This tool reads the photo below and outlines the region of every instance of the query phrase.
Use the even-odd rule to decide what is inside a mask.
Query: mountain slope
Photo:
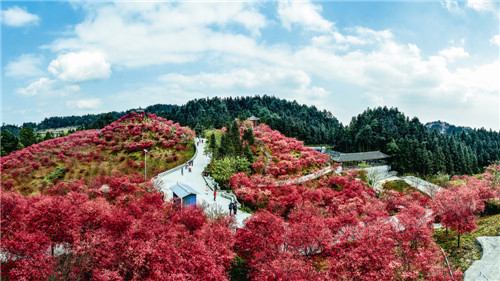
[[[146,116],[139,114],[131,113],[100,130],[89,130],[76,132],[65,137],[49,140],[18,151],[1,158],[2,182],[2,187],[6,190],[16,189],[26,194],[46,191],[56,186],[60,182],[67,183],[73,180],[82,180],[94,188],[102,187],[102,182],[112,177],[126,177],[131,181],[137,183],[144,181],[144,149],[151,151],[148,155],[148,177],[154,176],[159,172],[166,170],[187,161],[194,153],[193,141],[194,133],[190,128],[182,127],[178,124],[150,114]]]

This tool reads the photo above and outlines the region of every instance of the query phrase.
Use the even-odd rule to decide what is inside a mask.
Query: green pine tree
[[[24,147],[26,147],[31,146],[31,145],[36,143],[36,136],[32,128],[30,127],[24,127],[26,128],[21,129],[19,133],[19,137],[20,141]]]
[[[249,144],[245,145],[244,154],[246,159],[251,163],[255,162],[254,161],[254,156],[251,150],[249,145],[247,145]]]
[[[2,130],[1,133],[0,141],[1,145],[1,156],[4,156],[16,150],[17,150],[19,139],[10,132],[6,130]]]

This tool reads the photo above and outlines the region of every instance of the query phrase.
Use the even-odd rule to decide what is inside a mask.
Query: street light
[[[146,157],[148,152],[151,152],[145,149],[142,150],[145,152],[145,173],[144,171],[145,183],[147,179],[147,157]]]

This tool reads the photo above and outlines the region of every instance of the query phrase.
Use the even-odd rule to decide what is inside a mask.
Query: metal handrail
[[[161,177],[172,173],[176,171],[177,171],[183,167],[189,162],[195,159],[199,151],[198,150],[197,146],[194,142],[195,152],[195,153],[191,159],[186,162],[166,171],[163,172],[157,175],[150,180],[155,181],[156,181],[158,177]]]

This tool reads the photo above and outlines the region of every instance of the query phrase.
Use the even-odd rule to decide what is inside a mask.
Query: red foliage
[[[100,131],[96,130],[78,131],[70,135],[42,142],[0,158],[0,168],[2,172],[2,189],[23,191],[28,194],[34,191],[33,186],[39,186],[41,193],[62,194],[68,193],[68,188],[62,184],[58,186],[51,185],[60,181],[66,182],[72,179],[80,179],[89,182],[94,175],[109,175],[111,167],[107,163],[128,161],[128,165],[121,164],[119,168],[123,174],[129,176],[132,182],[138,182],[134,175],[141,166],[134,161],[135,157],[134,152],[145,149],[168,150],[166,154],[171,154],[174,146],[181,150],[185,149],[185,141],[194,136],[194,132],[190,129],[150,114],[148,118],[131,113],[110,124]],[[40,181],[57,166],[66,167],[66,171],[73,172],[52,180],[48,184]],[[159,168],[165,169],[165,162],[160,161],[152,163],[161,163],[150,167],[152,171]],[[169,162],[175,162],[178,158],[177,154],[169,157]],[[83,168],[87,172],[82,172]]]
[[[433,199],[433,209],[436,215],[441,216],[441,223],[445,226],[457,231],[458,237],[458,246],[460,246],[460,235],[464,233],[468,233],[477,228],[475,223],[476,215],[484,210],[484,204],[480,199],[478,189],[463,187],[453,187],[448,190],[440,190]]]
[[[2,263],[2,275],[13,280],[75,279],[96,280],[103,278],[112,278],[116,280],[227,280],[227,270],[234,256],[233,252],[234,234],[228,227],[229,220],[208,221],[201,209],[180,209],[169,203],[165,206],[159,193],[143,194],[127,201],[117,201],[114,205],[100,197],[92,200],[86,195],[71,192],[66,196],[41,195],[27,198],[17,193],[2,193],[2,238],[2,252],[8,260]],[[69,255],[63,256],[64,262],[58,264],[59,257],[50,254],[51,245],[65,245],[64,249]],[[111,184],[120,187],[114,180]]]

